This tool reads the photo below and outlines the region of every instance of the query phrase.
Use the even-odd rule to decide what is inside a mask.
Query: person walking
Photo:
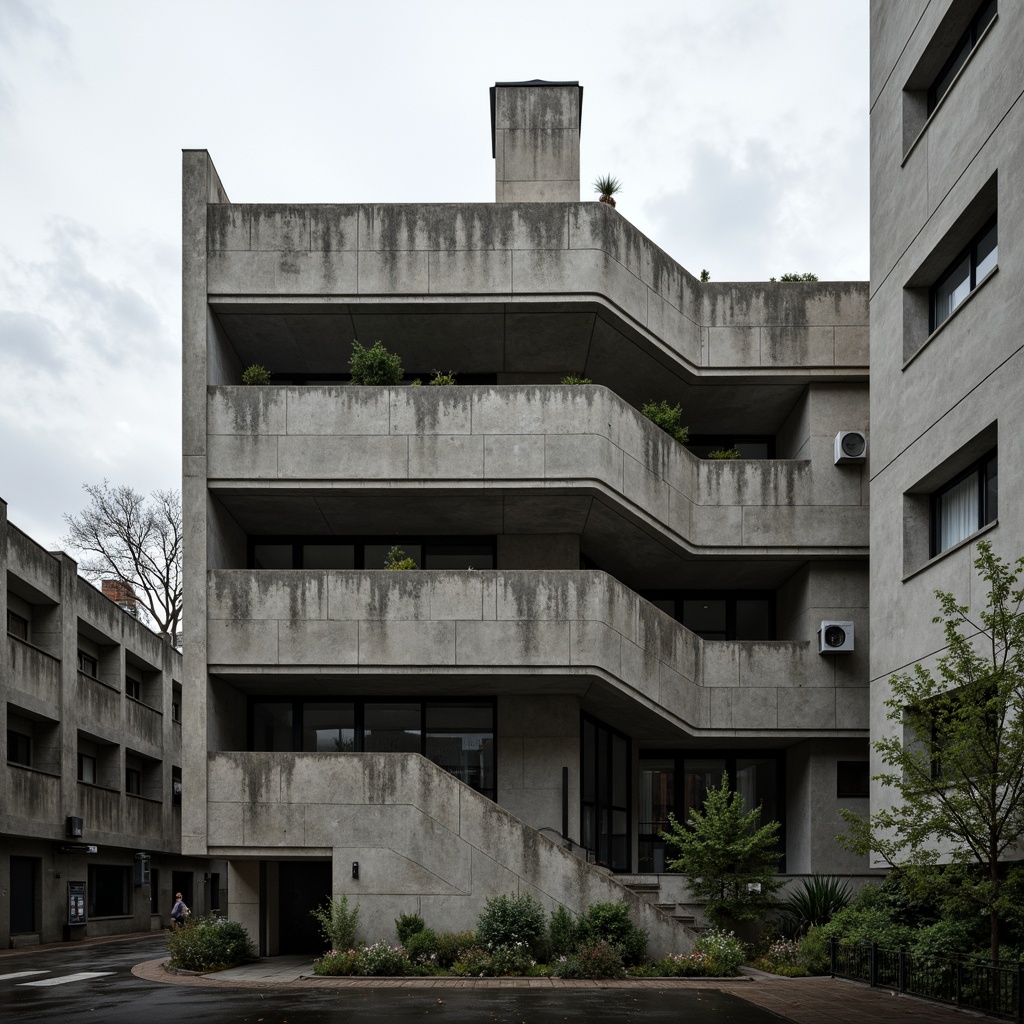
[[[186,917],[191,913],[188,907],[185,903],[181,892],[176,892],[175,897],[176,901],[171,912],[171,925],[172,929],[180,926],[184,924]]]

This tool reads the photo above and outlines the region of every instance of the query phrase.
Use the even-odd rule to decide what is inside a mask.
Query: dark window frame
[[[580,843],[599,863],[615,872],[626,873],[632,871],[633,829],[633,744],[630,736],[587,712],[581,712],[579,749],[580,779]],[[602,813],[607,814],[610,824],[616,812],[625,815],[626,827],[625,855],[622,863],[614,863],[614,831],[610,826],[608,860],[601,860],[601,851],[596,845]],[[614,802],[615,781],[612,775],[614,761],[613,746],[616,739],[625,742],[625,805]],[[588,769],[585,736],[588,727],[594,730],[594,773],[594,796],[588,800],[586,781]],[[591,812],[590,818],[594,823],[595,834],[592,838],[585,835],[588,807]],[[601,756],[599,748],[603,740],[605,746],[604,763],[607,771],[605,779],[600,778]]]
[[[80,752],[77,755],[77,782],[89,785],[98,785],[98,758],[94,755],[87,754]],[[86,779],[84,770],[86,762],[91,762],[92,773],[92,779]]]
[[[929,289],[929,334],[933,333],[951,318],[954,314],[974,292],[991,274],[998,264],[998,215],[992,215],[972,238],[968,244],[960,251]],[[965,259],[969,259],[969,292],[942,320],[938,319],[937,301],[939,290],[959,268]],[[994,227],[996,231],[995,248],[996,255],[996,265],[979,280],[977,276],[978,258],[978,248],[981,241]]]
[[[6,628],[8,634],[26,642],[29,642],[29,620],[8,608],[6,619]]]
[[[786,754],[785,750],[756,748],[749,749],[721,748],[648,749],[644,748],[639,750],[637,759],[638,769],[644,760],[675,760],[673,781],[675,813],[678,821],[685,804],[684,764],[687,759],[720,759],[725,761],[725,770],[733,786],[737,781],[737,760],[771,760],[775,762],[776,800],[778,808],[780,858],[776,872],[783,875],[786,871],[787,824],[786,789]],[[652,833],[640,833],[638,820],[637,844],[647,841],[660,840],[660,836]]]
[[[182,769],[178,766],[172,766],[171,777],[171,785],[172,807],[182,807],[182,794],[183,790],[182,783]]]
[[[32,736],[11,728],[7,728],[6,738],[7,746],[7,752],[6,759],[8,764],[14,764],[24,767],[32,768]]]
[[[768,641],[774,641],[777,637],[776,594],[772,590],[747,590],[734,588],[726,590],[643,590],[638,592],[640,597],[650,602],[657,601],[674,601],[676,605],[676,613],[671,616],[686,628],[682,618],[682,602],[687,601],[725,600],[726,604],[726,634],[725,641],[736,641],[736,602],[744,600],[758,601],[764,600],[768,601],[769,633]],[[723,642],[716,640],[709,640],[708,642]]]
[[[130,916],[132,903],[132,880],[130,867],[118,865],[90,864],[88,868],[88,918],[117,917]]]
[[[730,449],[742,444],[765,444],[767,448],[767,453],[764,459],[754,459],[760,461],[775,459],[776,455],[776,440],[775,435],[763,435],[743,433],[719,433],[717,434],[694,434],[689,436],[686,446],[697,458],[708,459],[708,455],[702,455],[692,451],[695,448],[707,448],[711,450],[723,450]]]
[[[80,648],[77,653],[78,671],[94,679],[98,679],[99,659]],[[87,669],[91,664],[91,671]]]
[[[993,479],[998,483],[998,448],[993,448],[984,455],[930,494],[930,522],[931,526],[930,547],[930,556],[935,557],[952,548],[967,538],[962,538],[942,547],[940,506],[941,498],[970,477],[976,477],[976,498],[978,505],[978,527],[969,536],[995,521],[998,515],[998,488],[996,488],[995,502],[990,501],[988,482]],[[989,473],[992,466],[996,467],[994,473]]]
[[[255,535],[248,537],[247,550],[247,567],[255,570],[255,547],[265,545],[292,546],[292,569],[303,569],[303,547],[308,546],[354,546],[353,570],[365,570],[365,547],[377,545],[420,546],[422,563],[430,556],[426,549],[433,547],[471,546],[486,549],[494,566],[497,561],[497,538],[493,535],[399,535],[308,535],[284,534],[279,535]]]
[[[276,697],[269,695],[249,696],[247,716],[247,745],[250,751],[255,749],[255,707],[259,704],[291,704],[292,721],[291,728],[291,749],[295,752],[303,752],[303,710],[305,704],[352,704],[354,713],[353,721],[355,753],[365,752],[365,708],[367,704],[419,704],[419,724],[420,754],[430,760],[426,752],[428,732],[427,727],[427,705],[476,705],[489,708],[491,712],[493,755],[494,761],[492,771],[493,785],[487,789],[474,789],[496,802],[499,783],[499,769],[497,756],[498,730],[497,697],[436,697],[353,695],[326,697],[319,695]]]
[[[966,64],[988,25],[993,21],[998,13],[997,0],[983,3],[964,32],[953,47],[949,56],[927,90],[927,116],[931,115],[952,86],[956,76],[955,74],[946,81],[950,71],[954,68],[958,71]]]
[[[125,794],[135,796],[142,796],[142,769],[126,765],[125,768]]]
[[[866,760],[836,760],[836,799],[867,799],[870,795],[870,763]]]
[[[141,702],[142,685],[140,681],[126,675],[125,682],[125,696],[131,699]]]

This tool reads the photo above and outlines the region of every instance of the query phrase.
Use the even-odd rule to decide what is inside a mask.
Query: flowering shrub
[[[618,947],[604,940],[599,940],[595,943],[580,945],[573,954],[559,957],[551,966],[551,975],[558,978],[569,979],[585,979],[620,978],[625,976],[625,971],[622,954]]]
[[[386,942],[382,941],[371,945],[362,947],[357,951],[358,973],[369,976],[396,976],[408,973],[411,966],[405,952],[404,948],[400,946],[392,946]]]
[[[753,966],[761,970],[789,977],[805,976],[807,972],[800,962],[800,941],[782,938],[773,942],[765,953],[753,961]]]
[[[168,933],[168,948],[171,955],[171,966],[186,970],[209,972],[223,970],[259,959],[247,931],[238,923],[219,917],[209,915],[200,917],[189,916],[185,924]]]
[[[575,923],[575,940],[577,947],[594,946],[601,940],[617,948],[625,965],[634,966],[645,961],[648,936],[646,931],[636,928],[631,921],[627,904],[623,901],[591,904]]]
[[[521,941],[516,943],[486,947],[478,946],[465,950],[452,968],[454,973],[463,976],[494,977],[526,974],[537,965],[526,942]]]
[[[358,953],[354,948],[346,951],[331,950],[313,962],[313,971],[315,975],[324,976],[347,976],[359,974]]]
[[[472,931],[456,933],[440,933],[435,936],[436,941],[435,950],[437,967],[444,969],[451,969],[456,962],[463,958],[463,952],[475,946],[477,942],[476,934]]]
[[[713,929],[701,936],[695,944],[693,952],[689,954],[670,954],[654,965],[660,975],[669,977],[680,976],[715,977],[735,976],[745,957],[745,945],[732,933]]]

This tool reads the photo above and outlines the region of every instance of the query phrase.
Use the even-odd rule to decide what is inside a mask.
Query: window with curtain
[[[933,495],[932,520],[933,525],[932,556],[937,555],[961,542],[985,525],[994,521],[998,513],[998,482],[996,453],[992,451]]]

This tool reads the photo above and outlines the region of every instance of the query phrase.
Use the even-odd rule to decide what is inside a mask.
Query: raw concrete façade
[[[489,895],[529,891],[550,909],[626,897],[657,951],[688,946],[671,912],[687,900],[684,881],[667,873],[661,832],[670,810],[682,817],[723,774],[784,826],[785,873],[862,873],[865,865],[835,845],[841,806],[866,811],[868,700],[867,462],[835,463],[836,433],[867,430],[868,296],[864,283],[701,283],[607,204],[578,201],[581,88],[575,83],[500,83],[492,91],[495,204],[273,205],[231,203],[206,150],[183,154],[184,467],[186,615],[183,850],[229,861],[230,909],[270,953],[314,946],[307,910],[332,892],[359,902],[363,937],[393,939],[393,918],[417,912],[436,930],[471,928]],[[399,386],[362,388],[347,382],[352,339],[400,354],[406,377]],[[681,445],[638,412],[650,400],[681,404],[691,447]],[[821,622],[846,622],[853,650],[819,654]],[[241,387],[242,370],[257,362],[274,374],[269,386]],[[416,560],[416,571],[384,571],[392,545]],[[456,372],[457,386],[427,386],[437,370]],[[731,461],[706,457],[726,448],[745,456]]]
[[[1024,89],[1024,16],[1019,5],[978,0],[873,0],[871,7],[871,354],[872,404],[871,622],[872,736],[879,739],[898,727],[886,718],[890,676],[919,661],[933,668],[946,646],[941,625],[931,623],[938,611],[935,590],[950,592],[977,612],[986,602],[986,588],[973,567],[981,540],[1010,562],[1022,554],[1024,472],[1016,452],[1024,410],[1024,351],[1022,345],[1024,258],[1016,242],[1024,212],[1024,117],[1019,100]],[[872,810],[882,810],[893,798],[893,791],[873,782]]]
[[[226,905],[227,872],[224,863],[182,856],[180,842],[182,660],[176,648],[78,575],[76,562],[64,553],[47,551],[7,520],[7,504],[0,499],[0,616],[6,623],[6,647],[0,667],[0,736],[4,751],[0,780],[0,948],[161,929],[167,925],[175,892],[181,890],[193,911],[208,912]]]

